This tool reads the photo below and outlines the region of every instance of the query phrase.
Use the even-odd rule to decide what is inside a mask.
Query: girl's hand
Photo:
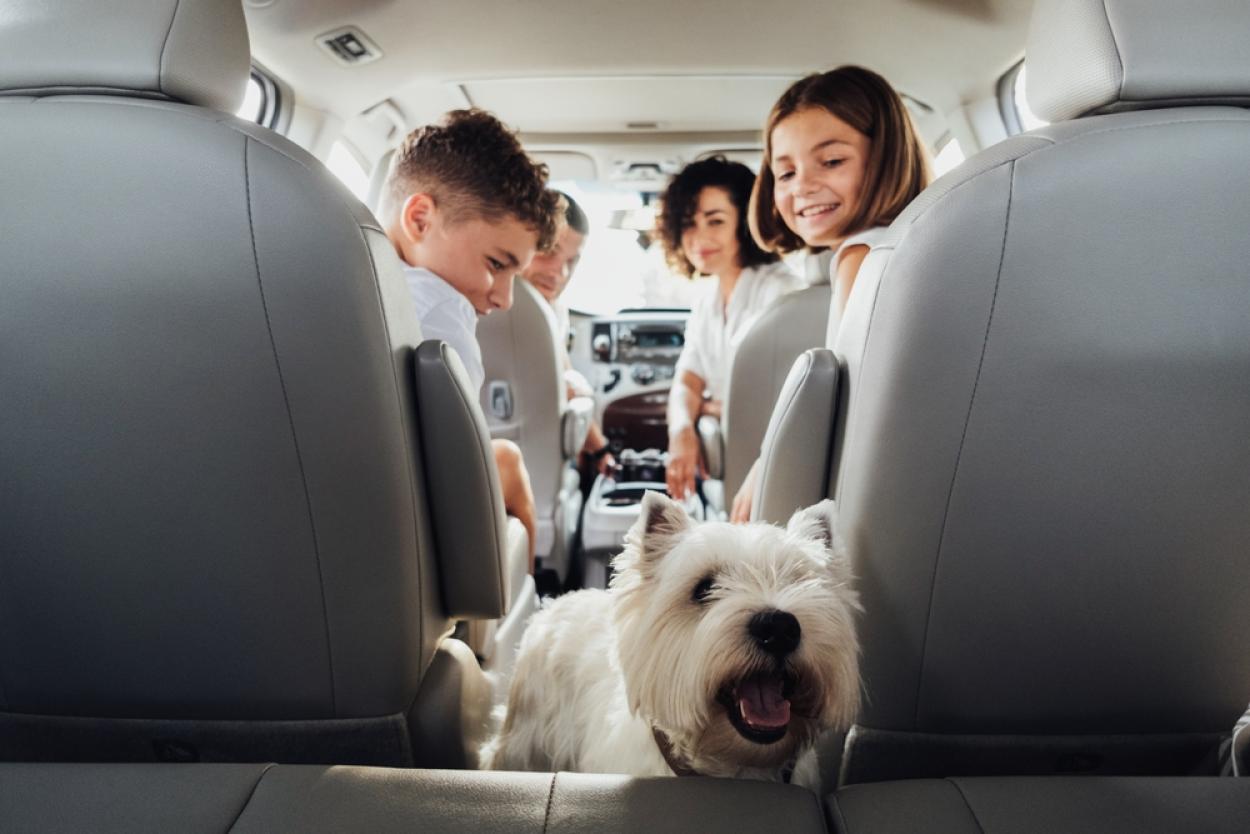
[[[759,462],[758,458],[752,466],[734,498],[730,514],[730,522],[736,524],[750,523],[756,481]]]
[[[685,426],[669,439],[669,458],[666,470],[666,484],[670,496],[681,502],[694,493],[696,473],[700,464],[700,448],[698,438],[692,426]]]

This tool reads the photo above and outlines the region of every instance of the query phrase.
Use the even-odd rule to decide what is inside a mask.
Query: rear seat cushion
[[[1250,832],[1250,779],[1183,777],[1153,778],[1109,777],[1042,777],[1034,778],[981,778],[907,781],[850,786],[828,797],[829,827],[838,834],[925,832],[936,834],[1038,834],[1091,832],[1100,834],[1196,831],[1213,834]]]
[[[544,834],[640,832],[684,834],[697,831],[821,834],[825,829],[816,795],[800,788],[780,784],[699,778],[638,779],[602,775],[418,770],[341,766],[0,764],[0,828],[25,832],[231,832],[235,834],[281,831],[320,832],[406,832]]]

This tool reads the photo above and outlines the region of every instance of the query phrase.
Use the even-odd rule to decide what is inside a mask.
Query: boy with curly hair
[[[460,355],[476,391],[482,387],[484,371],[475,332],[477,317],[510,305],[512,278],[527,267],[537,251],[549,248],[556,234],[557,196],[546,188],[547,168],[527,157],[513,133],[488,112],[474,109],[450,111],[440,122],[414,130],[398,149],[378,210],[389,239],[405,266],[405,273],[424,337],[442,339]],[[493,442],[506,511],[520,520],[529,534],[530,566],[533,570],[536,521],[533,494],[519,449],[510,440]]]

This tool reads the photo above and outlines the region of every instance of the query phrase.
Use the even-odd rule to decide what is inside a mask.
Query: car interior
[[[0,0],[0,630],[0,826],[12,831],[1057,832],[1250,832],[1250,646],[1246,602],[1250,578],[1250,142],[1250,6],[1231,0],[786,0],[770,3],[461,0]],[[939,174],[866,257],[843,315],[830,316],[829,251],[788,257],[808,285],[768,308],[741,341],[721,416],[698,423],[707,478],[685,505],[695,520],[723,520],[758,454],[754,520],[783,524],[796,509],[834,498],[858,593],[863,704],[851,730],[819,740],[820,787],[704,777],[481,770],[525,628],[544,596],[605,586],[647,490],[665,490],[666,406],[697,280],[674,276],[654,239],[658,194],[684,164],[718,154],[759,169],[769,107],[795,79],[847,63],[876,69],[899,90]],[[571,325],[564,333],[536,289],[516,279],[513,304],[478,323],[486,383],[476,392],[459,356],[440,340],[424,340],[395,250],[375,212],[396,146],[412,130],[466,106],[494,112],[590,218],[586,247],[565,294]],[[491,440],[520,446],[535,493],[536,537],[505,513]],[[617,464],[606,474],[577,471],[591,423],[600,424]],[[594,395],[569,395],[562,352]]]

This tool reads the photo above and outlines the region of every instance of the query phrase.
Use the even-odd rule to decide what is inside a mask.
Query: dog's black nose
[[[799,646],[801,630],[798,620],[790,613],[777,610],[758,612],[748,623],[748,631],[762,650],[778,658],[782,658],[791,653]]]

